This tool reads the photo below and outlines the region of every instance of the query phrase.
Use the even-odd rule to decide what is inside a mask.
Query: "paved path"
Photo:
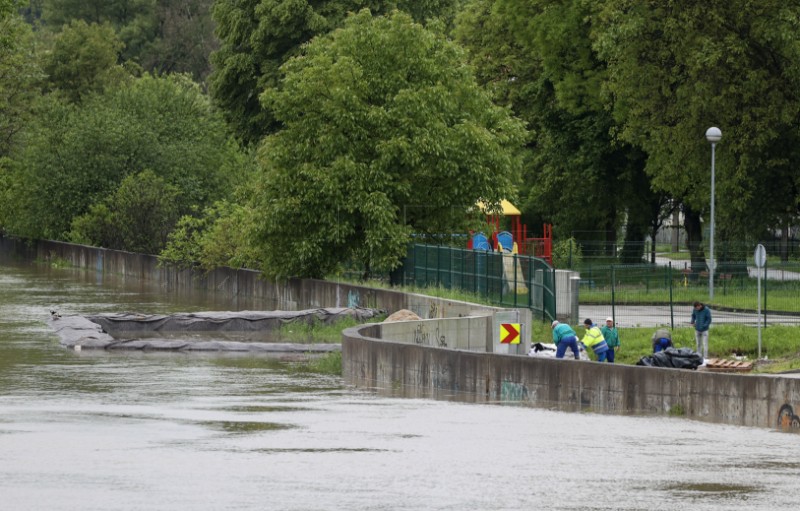
[[[621,328],[630,327],[652,327],[666,325],[670,325],[671,319],[669,305],[656,306],[630,305],[632,306],[616,306],[614,311],[617,323]],[[757,327],[758,323],[758,315],[754,313],[720,311],[712,308],[713,324],[736,324]],[[606,317],[612,316],[612,310],[610,305],[581,305],[579,309],[580,322],[588,317],[598,324],[603,324]],[[690,327],[691,311],[691,306],[682,305],[673,308],[674,327]],[[769,325],[800,325],[800,314],[792,315],[785,315],[769,314],[766,319]]]
[[[779,281],[800,281],[800,272],[779,269],[775,269],[767,267],[765,276],[763,268],[762,271],[762,278]],[[690,266],[690,261],[686,260],[674,260],[657,254],[655,260],[655,264],[659,266],[668,266],[670,262],[675,270],[679,271]],[[748,265],[747,269],[749,277],[754,278],[758,278],[758,269],[754,266]],[[706,259],[706,264],[709,265],[710,261]]]

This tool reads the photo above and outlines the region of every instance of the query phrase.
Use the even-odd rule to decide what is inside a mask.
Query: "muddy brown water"
[[[625,417],[552,411],[521,407],[403,398],[399,389],[357,390],[339,377],[297,371],[291,362],[275,357],[213,353],[74,352],[61,348],[48,323],[50,306],[63,313],[134,312],[155,313],[258,309],[258,304],[239,302],[233,307],[222,298],[174,297],[139,282],[104,280],[83,271],[7,262],[0,264],[0,510],[493,510],[582,509],[664,510],[797,509],[800,491],[800,435],[696,422],[678,418]]]

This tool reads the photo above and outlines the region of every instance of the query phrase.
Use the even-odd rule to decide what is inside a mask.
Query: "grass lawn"
[[[756,362],[755,372],[772,373],[800,369],[800,328],[789,326],[771,326],[762,329],[762,357],[768,360],[758,360],[758,340],[757,329],[751,327],[736,325],[718,325],[711,328],[709,336],[709,357],[731,359],[735,356],[746,356],[748,361]],[[633,365],[643,357],[652,354],[651,338],[656,328],[625,328],[620,330],[621,347],[616,356],[616,363]],[[695,350],[694,332],[693,328],[678,328],[673,331],[673,343],[677,348],[686,347]],[[551,325],[541,322],[535,322],[531,342],[552,342]],[[584,332],[583,328],[575,328],[580,339]]]
[[[758,293],[756,285],[747,287],[721,286],[715,287],[715,293],[713,302],[708,302],[708,286],[690,285],[688,286],[675,286],[672,290],[672,303],[678,305],[687,305],[699,300],[713,308],[724,308],[730,310],[756,311]],[[668,305],[670,301],[670,290],[659,287],[650,287],[626,285],[615,287],[613,292],[614,302],[619,305],[655,305],[659,304]],[[766,294],[766,311],[800,312],[800,285],[793,283],[773,284],[762,290],[762,303]],[[580,288],[580,303],[585,304],[612,304],[612,290],[608,287]]]

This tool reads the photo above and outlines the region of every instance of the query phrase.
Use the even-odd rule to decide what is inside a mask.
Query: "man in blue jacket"
[[[708,358],[708,337],[710,325],[712,321],[711,313],[710,309],[700,302],[695,301],[691,318],[691,323],[695,328],[696,352],[703,355],[704,361]]]
[[[575,332],[569,325],[561,323],[557,320],[552,322],[551,327],[553,330],[553,341],[556,345],[556,358],[563,358],[568,347],[573,351],[575,360],[579,359],[578,339]]]

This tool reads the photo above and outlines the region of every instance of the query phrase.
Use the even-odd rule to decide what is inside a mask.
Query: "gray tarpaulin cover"
[[[236,337],[258,338],[257,334],[275,331],[283,324],[295,322],[331,324],[344,317],[351,317],[363,323],[377,316],[381,311],[362,308],[320,308],[301,311],[264,311],[180,313],[165,315],[125,313],[101,314],[88,316],[66,315],[49,320],[51,325],[59,336],[61,344],[69,348],[128,349],[278,352],[325,352],[339,349],[339,344],[307,344],[236,341],[229,340],[232,334],[244,334]],[[206,333],[200,341],[191,334]]]

